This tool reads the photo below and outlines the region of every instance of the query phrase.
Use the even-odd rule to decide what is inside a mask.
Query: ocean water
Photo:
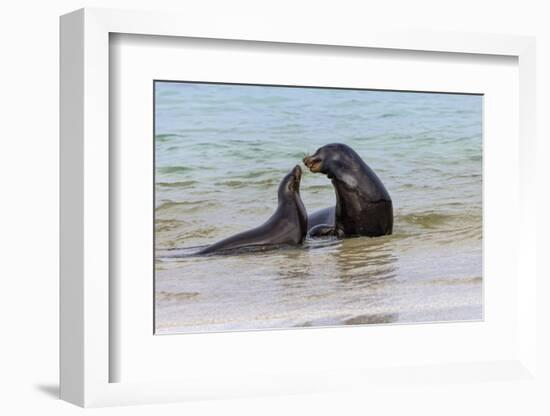
[[[482,272],[482,96],[449,94],[156,82],[155,87],[155,317],[156,334],[318,326],[476,320],[483,319]],[[217,256],[192,256],[199,248],[263,223],[277,207],[277,187],[283,176],[307,154],[313,153],[319,146],[337,141],[350,145],[381,178],[392,198],[394,207],[394,234],[385,237],[311,240],[300,247],[262,252]],[[300,193],[308,212],[335,204],[335,196],[329,178],[304,170]]]

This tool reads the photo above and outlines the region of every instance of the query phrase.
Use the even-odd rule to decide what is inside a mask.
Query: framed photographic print
[[[155,126],[155,334],[247,329],[316,327],[320,326],[474,320],[482,320],[482,95],[209,83],[155,80],[154,84]],[[319,167],[312,164],[319,157]]]
[[[269,394],[313,392],[435,380],[478,382],[482,380],[526,380],[534,375],[535,317],[534,295],[536,274],[531,261],[535,218],[522,214],[531,208],[529,178],[533,175],[534,41],[530,38],[473,34],[438,34],[367,31],[361,34],[327,32],[320,27],[307,32],[244,20],[237,33],[230,21],[203,27],[189,16],[87,9],[61,18],[61,241],[61,394],[64,399],[83,406],[142,403]],[[510,218],[521,224],[510,228]]]

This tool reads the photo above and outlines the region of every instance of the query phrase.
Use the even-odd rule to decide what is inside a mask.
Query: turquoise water
[[[156,222],[155,320],[157,333],[167,333],[333,325],[482,319],[482,96],[467,95],[157,82],[155,88]],[[282,177],[307,154],[330,142],[343,142],[354,148],[383,181],[394,202],[394,234],[387,237],[308,241],[300,248],[230,256],[188,257],[196,248],[259,225],[275,210],[277,187]],[[323,175],[304,172],[300,192],[308,213],[335,203],[331,182]]]

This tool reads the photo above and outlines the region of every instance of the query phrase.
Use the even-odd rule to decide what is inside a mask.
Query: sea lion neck
[[[336,192],[341,194],[351,192],[361,196],[361,198],[368,202],[391,201],[389,194],[379,178],[365,163],[360,163],[352,168],[348,167],[340,167],[326,175],[331,179]]]
[[[283,202],[288,199],[287,190],[286,190],[288,183],[291,179],[290,174],[288,174],[288,175],[284,177],[282,181],[280,183],[277,192],[278,202],[279,204]]]

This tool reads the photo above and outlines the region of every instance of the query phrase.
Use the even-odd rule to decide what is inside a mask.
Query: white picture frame
[[[517,273],[521,272],[517,297],[517,353],[504,360],[463,363],[419,364],[414,368],[383,368],[364,370],[338,369],[292,373],[269,374],[262,378],[239,377],[232,373],[219,373],[213,378],[196,372],[179,381],[111,382],[110,364],[119,358],[110,348],[110,312],[113,308],[109,278],[112,261],[109,257],[110,197],[109,118],[109,37],[112,33],[268,42],[287,44],[330,45],[339,47],[373,48],[467,54],[501,55],[517,57],[519,68],[519,210],[523,214],[535,211],[533,194],[535,125],[535,44],[534,38],[504,35],[363,30],[337,33],[314,27],[305,32],[298,27],[280,27],[275,23],[245,20],[237,23],[219,19],[206,27],[191,16],[174,14],[100,9],[83,9],[61,17],[61,345],[61,398],[81,406],[98,406],[179,401],[201,398],[236,397],[266,394],[318,392],[345,388],[350,385],[371,386],[380,383],[431,380],[436,376],[446,380],[478,382],[488,377],[519,381],[536,377],[536,294],[535,243],[536,216],[522,214],[517,245]]]

